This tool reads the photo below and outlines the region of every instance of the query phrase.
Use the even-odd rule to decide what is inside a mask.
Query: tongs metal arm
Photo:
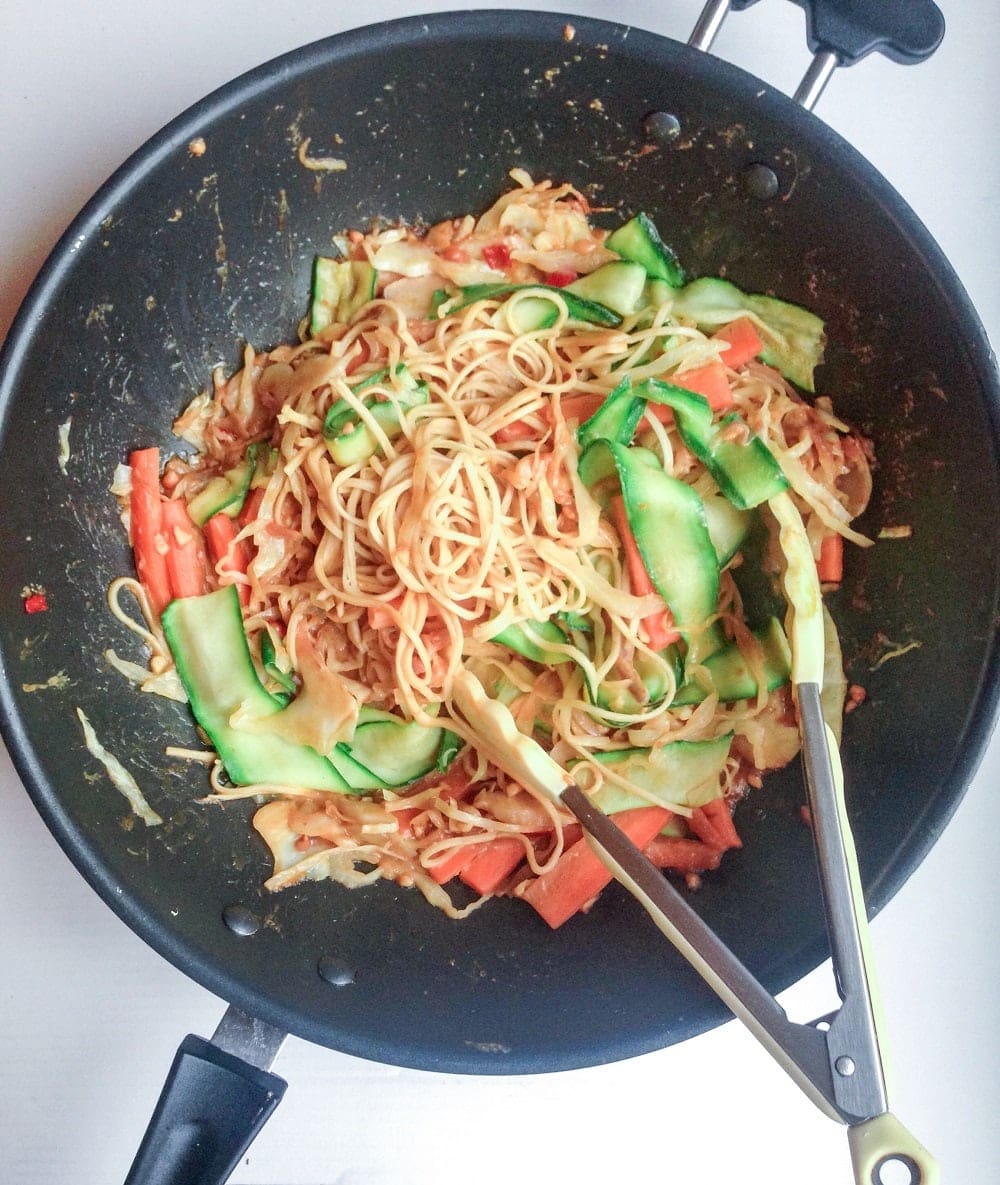
[[[803,737],[803,754],[819,862],[821,886],[831,947],[831,960],[842,1007],[810,1025],[792,1022],[777,1001],[627,837],[573,785],[560,798],[595,839],[614,874],[642,904],[663,933],[819,1107],[832,1118],[850,1124],[885,1113],[888,1103],[878,1031],[878,1009],[867,954],[860,884],[849,830],[842,828],[840,818],[843,800],[836,749],[827,744],[817,684],[805,684],[798,688]]]
[[[843,804],[842,778],[835,744],[830,744],[818,703],[823,656],[821,606],[810,547],[800,517],[786,494],[770,502],[779,523],[787,563],[786,590],[799,611],[792,623],[793,679],[806,705],[801,721],[807,778],[816,828],[827,836],[819,850],[824,896],[831,885],[836,939],[831,935],[839,991],[846,996],[842,1009],[830,1015],[828,1030],[791,1022],[779,1004],[609,817],[591,803],[569,774],[529,737],[519,732],[508,707],[488,696],[479,680],[466,669],[454,676],[453,704],[475,729],[477,746],[483,755],[534,792],[566,807],[577,817],[610,871],[648,912],[655,924],[825,1114],[847,1124],[857,1185],[879,1185],[881,1166],[892,1159],[910,1169],[910,1185],[936,1185],[939,1175],[936,1162],[887,1109],[875,1018],[877,1010],[866,972],[866,920],[854,852]],[[848,872],[838,875],[839,860],[847,853]],[[841,854],[826,842],[844,844]]]
[[[812,682],[797,686],[803,758],[834,977],[842,1005],[830,1018],[826,1039],[836,1105],[849,1122],[870,1118],[889,1110],[885,1060],[880,1044],[881,1011],[875,983],[863,896],[851,829],[846,818],[842,774],[837,746],[829,739],[822,711],[819,686]]]
[[[692,908],[681,894],[604,813],[592,805],[580,789],[572,785],[561,794],[561,799],[597,843],[602,858],[623,886],[643,905],[656,925],[722,1000],[769,1051],[809,1097],[827,1116],[845,1123],[849,1118],[838,1106],[825,1033],[812,1026],[791,1021],[779,1003]]]

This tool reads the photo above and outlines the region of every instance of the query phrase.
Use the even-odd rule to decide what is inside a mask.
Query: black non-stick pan
[[[833,599],[849,667],[869,696],[847,727],[845,750],[850,807],[870,909],[879,910],[920,860],[951,814],[985,744],[995,708],[998,557],[998,381],[984,333],[949,264],[901,200],[851,148],[801,108],[755,79],[704,54],[633,28],[561,16],[481,12],[380,25],[316,44],[254,71],[183,114],[127,163],[86,207],[43,268],[2,354],[4,599],[0,611],[5,739],[40,812],[80,870],[117,913],[155,948],[205,986],[270,1025],[345,1052],[406,1066],[481,1074],[558,1070],[624,1058],[692,1036],[723,1020],[724,1010],[668,949],[652,941],[623,894],[609,890],[590,914],[551,934],[515,902],[496,902],[458,925],[434,913],[415,895],[383,885],[351,894],[327,884],[297,886],[274,898],[262,890],[268,859],[248,828],[250,808],[205,809],[189,765],[164,759],[164,743],[195,740],[183,709],[133,692],[99,657],[107,643],[126,653],[130,640],[111,623],[92,644],[109,581],[131,566],[108,487],[114,466],[139,443],[169,444],[171,421],[216,364],[236,365],[243,340],[264,347],[293,336],[305,302],[311,261],[336,229],[376,217],[432,220],[483,206],[502,189],[511,166],[573,181],[615,212],[651,211],[692,274],[726,274],[743,286],[807,304],[826,319],[831,344],[819,384],[836,394],[840,412],[873,436],[880,459],[875,496],[863,529],[909,524],[910,542],[851,555],[844,590]],[[697,909],[773,992],[795,981],[828,953],[808,831],[800,824],[801,784],[795,771],[771,780],[743,810],[744,848],[697,893]],[[85,747],[76,709],[84,711],[105,746],[127,764],[166,823],[147,829],[133,820]],[[297,135],[348,161],[345,173],[315,174],[297,160]],[[50,613],[26,617],[16,589],[44,585]],[[22,689],[62,671],[67,688],[39,698]],[[54,443],[68,418],[72,448],[63,473]],[[871,671],[889,641],[920,645]]]

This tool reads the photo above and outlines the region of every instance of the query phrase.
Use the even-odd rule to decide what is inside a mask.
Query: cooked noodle
[[[623,378],[672,377],[717,358],[720,344],[661,307],[652,318],[636,313],[611,330],[574,321],[557,293],[557,320],[548,328],[516,333],[510,323],[528,292],[469,304],[446,300],[435,317],[412,315],[413,303],[430,288],[498,278],[484,262],[481,246],[502,231],[516,241],[505,277],[528,284],[561,266],[586,275],[611,258],[579,192],[514,173],[517,186],[481,217],[445,223],[425,233],[395,227],[345,239],[352,258],[372,260],[380,270],[380,292],[345,324],[333,323],[314,337],[264,352],[247,349],[242,368],[194,402],[175,427],[199,451],[168,463],[171,498],[191,498],[259,442],[275,449],[274,460],[254,476],[255,512],[238,533],[253,557],[244,575],[214,568],[212,582],[245,584],[244,624],[255,656],[266,634],[282,671],[300,672],[310,653],[358,702],[428,727],[447,726],[467,744],[448,772],[434,772],[410,787],[357,796],[267,785],[231,787],[217,765],[211,781],[216,800],[267,796],[255,823],[276,856],[271,888],[325,876],[356,887],[383,876],[417,888],[452,916],[463,915],[432,877],[436,867],[459,849],[514,835],[524,848],[521,880],[552,868],[566,846],[568,817],[477,755],[475,725],[453,707],[450,690],[457,671],[468,666],[490,687],[502,681],[518,727],[535,736],[587,791],[616,784],[651,802],[656,798],[594,753],[735,735],[720,789],[732,800],[760,772],[794,757],[788,691],[766,692],[760,647],[744,622],[739,592],[724,572],[717,620],[742,651],[761,691],[753,698],[723,705],[714,693],[688,707],[669,707],[678,675],[647,637],[642,620],[664,608],[658,595],[634,595],[614,525],[579,477],[574,397],[609,394]],[[845,450],[846,429],[826,408],[807,404],[775,369],[754,362],[730,376],[736,409],[779,460],[815,540],[831,529],[862,545],[842,479],[866,463],[861,449]],[[549,661],[537,664],[490,639],[507,626],[552,619],[577,614],[591,624],[587,644],[539,642]],[[636,437],[671,473],[707,496],[717,489],[668,424],[649,418]],[[374,454],[355,464],[337,465],[323,436],[324,417],[339,400],[376,441]],[[639,696],[627,718],[587,693],[610,682]],[[143,636],[158,662],[170,656],[140,585],[127,586],[151,624]],[[654,669],[668,690],[656,702],[643,703],[637,661]],[[371,408],[382,401],[398,408],[400,431],[391,434]],[[413,384],[426,384],[428,400],[411,407],[406,397]]]

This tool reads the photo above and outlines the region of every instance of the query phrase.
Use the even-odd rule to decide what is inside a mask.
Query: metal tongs
[[[889,1111],[881,1011],[874,983],[868,925],[854,843],[846,812],[842,771],[837,744],[821,713],[824,650],[821,594],[810,546],[799,514],[787,493],[770,500],[786,562],[785,589],[790,609],[788,625],[793,658],[792,683],[798,706],[803,758],[826,919],[840,1008],[811,1023],[796,1023],[651,862],[534,741],[518,731],[509,709],[487,696],[477,678],[465,670],[456,678],[452,701],[475,729],[482,753],[523,784],[563,805],[580,821],[601,860],[650,915],[657,926],[818,1107],[830,1117],[847,1125],[856,1185],[881,1185],[886,1166],[909,1171],[909,1185],[935,1185],[940,1179],[938,1163]]]

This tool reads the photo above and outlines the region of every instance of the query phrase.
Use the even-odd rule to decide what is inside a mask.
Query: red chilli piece
[[[511,263],[511,255],[508,246],[503,243],[495,243],[483,247],[482,254],[484,260],[490,268],[497,271],[506,272]]]
[[[24,611],[29,614],[35,614],[47,611],[49,607],[46,595],[40,592],[36,592],[28,595],[23,598]]]
[[[565,287],[577,279],[577,273],[568,269],[550,272],[545,275],[544,281],[547,285],[560,288]]]

